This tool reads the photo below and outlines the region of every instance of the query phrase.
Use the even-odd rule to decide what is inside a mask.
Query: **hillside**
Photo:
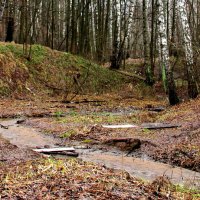
[[[15,43],[4,43],[0,42],[0,96],[20,95],[39,94],[42,92],[42,94],[56,95],[61,94],[65,97],[70,93],[102,93],[108,91],[119,89],[124,84],[124,77],[114,72],[100,66],[81,57],[73,55],[69,53],[54,51],[49,48],[38,45],[33,45],[30,58],[26,58],[23,53],[23,46]]]

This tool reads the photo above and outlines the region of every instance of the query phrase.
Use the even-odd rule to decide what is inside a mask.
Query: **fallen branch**
[[[106,140],[105,143],[111,143],[124,142],[129,143],[134,141],[138,141],[138,139],[130,138],[113,138]]]
[[[163,107],[157,107],[153,108],[148,108],[148,111],[159,112],[161,112],[165,110],[165,108]]]
[[[62,103],[68,103],[75,104],[88,103],[104,103],[107,101],[99,100],[84,100],[82,101],[62,101]]]
[[[146,79],[145,78],[140,76],[140,75],[135,74],[124,71],[118,70],[112,70],[114,71],[121,74],[125,76],[130,76],[128,77],[136,78],[140,80],[145,81]]]
[[[0,128],[7,129],[8,129],[8,126],[3,126],[5,125],[0,124]]]

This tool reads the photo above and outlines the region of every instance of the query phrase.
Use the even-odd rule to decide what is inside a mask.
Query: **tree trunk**
[[[144,65],[146,77],[146,81],[145,81],[148,85],[152,86],[154,83],[153,72],[153,68],[150,64],[149,53],[149,41],[148,30],[147,13],[147,0],[143,0],[143,40],[144,48],[143,46],[144,50]]]
[[[5,42],[12,42],[13,41],[14,27],[14,18],[13,17],[9,17],[7,27],[6,37]]]
[[[162,0],[158,0],[158,11],[159,9],[158,18],[158,26],[160,41],[161,61],[163,69],[162,68],[163,74],[162,72],[163,78],[163,83],[169,99],[170,105],[174,105],[178,103],[179,103],[179,99],[177,95],[176,90],[175,84],[173,76],[173,72],[169,62],[169,51],[167,37],[167,27],[165,19],[165,10]]]
[[[115,1],[115,10],[116,14],[115,18],[116,16],[114,31],[114,37],[113,48],[113,52],[111,58],[111,64],[110,68],[113,69],[119,69],[121,65],[121,58],[120,53],[121,55],[120,48],[120,34],[121,30],[120,23],[120,15],[121,17],[120,8],[120,1],[116,0]]]
[[[182,27],[183,39],[185,50],[186,59],[188,84],[188,94],[190,98],[196,98],[198,95],[198,86],[197,82],[195,78],[194,67],[194,60],[193,55],[192,40],[191,33],[188,20],[187,12],[187,8],[186,1],[184,0],[178,0],[177,3],[178,10],[179,12],[181,25]]]
[[[2,0],[2,2],[0,8],[0,22],[2,20],[4,11],[6,4],[6,0]]]

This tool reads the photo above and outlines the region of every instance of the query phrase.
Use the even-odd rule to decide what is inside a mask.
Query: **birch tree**
[[[157,4],[158,8],[158,27],[160,43],[160,49],[161,57],[162,69],[163,83],[169,99],[170,105],[174,105],[178,103],[179,103],[179,99],[177,95],[176,90],[175,84],[173,76],[172,67],[170,66],[169,57],[169,52],[167,36],[167,26],[165,18],[165,8],[162,0],[158,0]]]
[[[150,58],[149,54],[150,56],[149,39],[148,27],[147,10],[147,0],[143,0],[143,6],[142,4],[143,10],[143,43],[144,47],[143,45],[144,51],[144,65],[146,77],[146,82],[148,85],[152,85],[154,84],[153,75],[153,66],[150,65]]]
[[[126,10],[128,11],[127,24],[126,37],[125,44],[127,52],[128,55],[124,55],[127,57],[129,57],[129,53],[128,52],[130,48],[130,41],[132,28],[131,28],[133,24],[133,18],[134,10],[135,0],[128,0],[127,4],[127,8]]]
[[[6,4],[6,0],[2,0],[0,8],[0,22],[2,20],[4,11]]]
[[[182,28],[183,41],[185,50],[186,62],[187,68],[188,90],[188,94],[190,98],[196,98],[198,95],[198,85],[195,78],[194,67],[193,49],[192,45],[192,41],[191,32],[188,20],[186,0],[177,0],[177,6],[180,18],[180,21]]]

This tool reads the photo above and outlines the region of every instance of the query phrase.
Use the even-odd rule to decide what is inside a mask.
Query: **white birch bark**
[[[94,18],[95,20],[95,6],[93,1],[92,0],[90,7],[91,5],[91,11],[92,17],[91,21],[92,25],[92,33],[93,47],[93,51],[95,54],[96,50],[96,32]]]
[[[167,27],[166,25],[164,5],[162,1],[163,0],[158,0],[158,28],[159,34],[160,50],[162,66],[163,66],[165,71],[170,71],[169,58],[169,51],[167,37]],[[165,89],[167,89],[166,77],[163,77],[164,85]]]
[[[163,81],[165,89],[168,95],[170,104],[173,105],[177,104],[179,101],[176,91],[173,75],[169,60],[169,51],[167,33],[167,24],[165,18],[165,7],[162,0],[158,0],[158,28],[160,41],[160,46],[161,62],[163,67],[162,71],[163,71],[162,75],[163,77]]]
[[[121,7],[120,0],[116,0],[116,14],[117,20],[116,18],[117,22],[116,24],[117,28],[117,41],[119,45],[120,43],[120,41],[121,37],[120,39],[121,31],[121,22],[120,24],[121,20],[120,22],[121,18]]]
[[[5,7],[6,3],[6,0],[2,0],[0,8],[0,21],[2,21],[2,19]]]
[[[198,95],[198,86],[194,76],[194,62],[192,42],[191,30],[190,29],[189,22],[187,14],[187,5],[186,0],[177,0],[177,7],[179,15],[181,25],[182,29],[183,40],[184,44],[186,60],[187,65],[188,79],[188,91],[189,97],[194,98]]]
[[[128,44],[130,40],[131,32],[131,27],[133,23],[133,18],[134,10],[135,0],[129,0],[127,3],[128,20],[127,24],[128,22],[127,27],[126,40],[125,44],[127,48],[129,46]]]
[[[182,31],[184,43],[186,58],[187,65],[192,65],[194,64],[193,55],[192,42],[191,33],[188,20],[187,13],[187,8],[186,1],[184,0],[177,0],[177,8],[180,18],[180,22],[182,27]]]
[[[115,9],[115,32],[113,33],[114,37],[113,46],[113,52],[111,58],[111,68],[115,69],[119,69],[121,64],[120,46],[121,42],[121,1],[119,0],[115,0],[115,5],[114,3]]]

